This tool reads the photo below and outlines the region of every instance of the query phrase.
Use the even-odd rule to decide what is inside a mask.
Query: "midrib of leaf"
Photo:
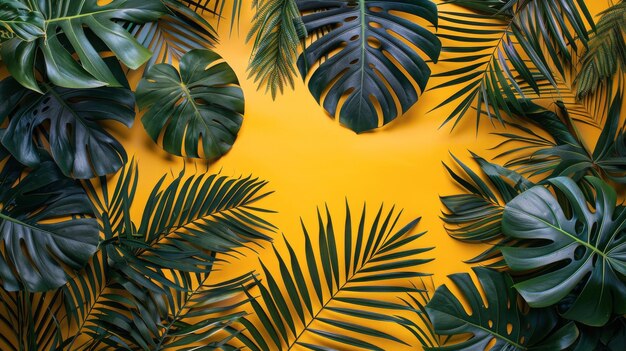
[[[108,10],[95,11],[95,12],[79,14],[78,15],[66,16],[51,19],[45,20],[44,21],[44,22],[46,26],[51,23],[59,22],[64,21],[70,21],[76,19],[93,16],[106,13],[115,12],[119,11],[119,9],[106,9]]]
[[[501,335],[495,331],[491,330],[480,325],[474,323],[470,321],[463,319],[456,315],[452,315],[448,314],[447,315],[457,319],[459,319],[468,324],[487,333],[487,334],[491,335],[496,338],[500,339],[508,343],[513,346],[518,348],[522,350],[528,350],[528,348],[513,341],[509,339],[505,336]]]
[[[363,90],[365,71],[365,59],[367,47],[366,27],[365,18],[366,15],[365,10],[365,0],[359,0],[359,8],[360,14],[359,18],[361,30],[361,49],[360,70],[360,84],[359,93],[360,97],[359,102],[359,106],[363,105],[362,104],[363,98]]]
[[[48,84],[45,84],[46,88],[47,88],[47,92],[54,96],[56,101],[66,110],[69,111],[76,120],[78,122],[87,130],[89,131],[90,129],[84,122],[82,117],[73,110],[65,101],[53,88],[53,87]],[[46,95],[42,95],[39,99],[40,100]]]
[[[39,232],[37,231],[43,232],[52,236],[56,236],[57,234],[32,225],[19,220],[10,216],[6,215],[0,211],[0,219],[1,219],[20,225],[28,228],[35,232]]]
[[[198,109],[194,99],[192,96],[190,91],[186,84],[187,83],[182,82],[180,83],[181,91],[182,91],[185,98],[188,102],[193,108],[194,110],[194,115],[196,119],[200,120],[205,127],[207,133],[211,135],[214,139],[214,136],[210,128],[210,127],[202,117],[199,110]]]

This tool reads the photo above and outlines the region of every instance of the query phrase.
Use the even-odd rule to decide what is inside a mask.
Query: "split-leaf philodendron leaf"
[[[42,0],[31,1],[19,0],[22,4],[35,14],[30,15],[37,18],[43,17],[43,26],[44,34],[35,40],[24,40],[19,35],[3,44],[0,53],[11,75],[24,86],[36,91],[41,91],[36,78],[35,67],[36,57],[41,53],[47,78],[55,85],[68,88],[92,88],[106,85],[113,86],[121,85],[96,49],[102,43],[111,50],[116,57],[129,68],[136,69],[146,62],[151,56],[151,52],[139,44],[135,38],[114,20],[121,20],[138,23],[154,21],[166,12],[165,6],[159,0],[114,0],[105,5],[100,6],[97,0],[58,0],[54,1]],[[72,56],[72,52],[77,53],[78,61]]]
[[[324,34],[307,46],[298,60],[298,66],[302,77],[306,77],[313,67],[320,64],[312,73],[308,85],[315,99],[334,117],[338,116],[341,123],[358,133],[374,129],[390,122],[410,108],[419,99],[414,83],[424,92],[431,72],[425,61],[412,46],[417,47],[433,61],[437,61],[442,46],[436,35],[418,23],[417,18],[437,26],[437,6],[429,0],[388,0],[384,1],[358,0],[298,0],[297,4],[303,15],[302,20],[308,33],[314,36],[316,32]],[[395,99],[399,100],[399,112]],[[379,118],[378,106],[382,116]],[[341,104],[343,96],[346,100]]]
[[[532,272],[531,277],[523,279],[514,286],[532,307],[546,307],[560,302],[563,317],[589,325],[602,327],[613,314],[626,314],[626,226],[626,211],[623,206],[616,206],[617,197],[615,190],[598,178],[586,176],[586,181],[591,184],[595,192],[595,198],[590,207],[582,190],[571,178],[557,177],[548,181],[563,198],[561,202],[544,186],[533,187],[507,204],[503,214],[502,229],[506,236],[534,244],[515,247],[506,247],[501,250],[508,265],[513,271]]]
[[[139,107],[145,112],[141,120],[150,137],[156,142],[163,132],[162,146],[168,152],[179,156],[196,157],[203,155],[205,159],[214,160],[225,154],[233,145],[243,120],[244,104],[243,94],[234,71],[219,55],[210,50],[193,50],[183,56],[180,62],[180,71],[168,64],[159,64],[152,67],[138,85],[136,93]]]
[[[96,250],[99,238],[98,224],[94,218],[89,199],[79,184],[63,175],[52,161],[46,160],[20,180],[24,166],[8,155],[6,150],[0,146],[0,158],[5,161],[0,176],[0,242],[2,248],[0,255],[0,279],[3,288],[10,291],[25,289],[29,291],[45,291],[61,287],[68,279],[68,269],[78,270],[86,263]]]
[[[19,162],[31,167],[37,167],[42,161],[39,148],[47,148],[62,172],[69,177],[84,179],[114,173],[123,166],[128,158],[122,145],[104,127],[104,122],[115,121],[130,127],[134,121],[135,111],[135,101],[132,92],[125,88],[113,88],[103,87],[91,89],[74,89],[46,86],[43,95],[23,87],[13,78],[8,78],[0,82],[0,95],[6,98],[0,102],[0,121],[10,119],[6,131],[0,141]]]
[[[0,4],[0,42],[16,37],[24,41],[32,41],[46,34],[43,29],[44,25],[44,20],[42,15],[38,12],[31,11],[26,5],[18,1],[8,0]]]
[[[506,274],[482,267],[473,268],[487,300],[484,302],[478,286],[472,280],[468,273],[459,273],[448,276],[459,289],[471,312],[467,313],[465,307],[446,285],[440,286],[426,308],[436,334],[444,336],[472,335],[466,340],[454,343],[448,342],[443,346],[426,349],[448,351],[501,350],[565,350],[576,341],[579,332],[572,321],[559,328],[556,327],[557,319],[555,313],[549,310],[532,310],[525,314],[518,303],[518,295],[513,287],[512,279]]]

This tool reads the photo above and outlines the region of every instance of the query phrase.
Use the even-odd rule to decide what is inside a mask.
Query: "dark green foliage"
[[[408,110],[419,98],[414,83],[424,92],[431,72],[425,60],[411,45],[415,46],[433,61],[437,61],[441,47],[439,39],[416,19],[438,26],[437,6],[429,0],[395,1],[360,0],[356,1],[324,0],[297,0],[297,4],[303,15],[302,20],[308,33],[315,38],[304,50],[298,61],[298,67],[303,78],[310,76],[308,85],[312,94],[331,116],[338,117],[342,124],[358,133],[374,129],[390,122]],[[407,43],[394,36],[391,32],[403,38]],[[339,106],[343,96],[346,100]],[[395,100],[399,100],[399,110]]]
[[[145,111],[141,121],[150,136],[155,142],[163,133],[163,148],[172,154],[190,157],[203,157],[212,161],[225,154],[233,144],[243,120],[244,104],[243,94],[234,71],[218,54],[209,50],[193,50],[183,56],[179,71],[169,64],[159,64],[152,67],[138,85],[136,94],[139,107]]]
[[[449,343],[444,346],[430,348],[426,350],[484,350],[491,343],[490,350],[565,350],[575,342],[578,336],[578,331],[574,323],[570,322],[561,327],[557,327],[557,315],[549,310],[532,310],[528,313],[524,313],[523,302],[518,301],[518,295],[509,276],[486,268],[473,268],[481,286],[475,285],[468,273],[459,273],[449,276],[461,293],[471,312],[467,313],[459,298],[455,297],[446,285],[440,286],[426,307],[429,316],[434,328],[434,332],[440,335],[450,336],[471,335],[467,340]],[[482,288],[484,296],[478,291]]]
[[[252,298],[251,303],[257,318],[246,317],[242,322],[248,331],[238,336],[250,350],[277,350],[290,349],[297,345],[305,349],[326,350],[328,343],[336,344],[339,349],[352,348],[374,350],[384,350],[366,339],[372,337],[407,344],[395,336],[392,329],[394,324],[401,325],[408,323],[395,313],[413,310],[406,304],[392,299],[404,293],[421,291],[405,283],[409,279],[427,276],[415,268],[432,260],[417,257],[433,248],[415,248],[414,243],[425,233],[411,234],[420,219],[414,220],[396,231],[395,227],[401,213],[396,214],[393,208],[384,214],[382,205],[370,227],[365,224],[366,213],[364,205],[357,229],[353,225],[350,210],[346,203],[345,230],[343,234],[345,249],[339,250],[332,218],[327,208],[325,223],[318,211],[318,222],[319,230],[318,245],[314,245],[304,225],[305,245],[304,253],[299,253],[286,241],[287,251],[284,255],[274,249],[279,262],[280,280],[271,274],[269,269],[261,262],[266,280],[259,285],[263,305]],[[313,344],[303,339],[306,334],[325,341]],[[268,340],[262,335],[270,335]]]

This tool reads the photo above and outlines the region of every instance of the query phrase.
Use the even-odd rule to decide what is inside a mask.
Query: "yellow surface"
[[[456,90],[455,88],[426,92],[409,112],[386,127],[372,133],[357,135],[330,118],[316,102],[302,82],[298,81],[294,91],[288,90],[274,101],[262,91],[258,92],[254,83],[247,79],[246,69],[252,46],[244,44],[252,13],[245,3],[239,31],[229,37],[227,20],[222,22],[219,31],[221,42],[216,49],[234,69],[240,80],[246,100],[246,111],[243,125],[233,149],[224,157],[209,167],[209,172],[221,172],[227,175],[253,175],[269,181],[269,188],[276,192],[261,202],[262,206],[279,212],[268,217],[298,250],[303,244],[299,220],[301,216],[313,234],[317,232],[315,209],[327,203],[338,225],[344,217],[344,198],[348,199],[356,214],[364,201],[368,203],[370,219],[381,202],[403,208],[402,224],[418,216],[424,217],[418,229],[430,232],[416,244],[421,247],[436,246],[429,256],[437,259],[419,269],[434,274],[435,285],[448,282],[446,275],[469,270],[470,266],[462,262],[485,248],[457,242],[448,237],[439,218],[442,208],[438,196],[457,193],[458,189],[442,167],[441,161],[451,164],[450,151],[465,162],[470,162],[467,150],[471,150],[489,159],[496,153],[487,149],[496,145],[500,138],[489,134],[495,129],[484,123],[477,135],[472,115],[451,133],[449,126],[438,128],[448,114],[449,108],[426,113]],[[166,172],[182,170],[184,160],[167,154],[149,140],[138,118],[135,127],[119,136],[130,156],[135,156],[140,168],[140,183],[133,217],[139,220],[145,200],[156,181]],[[259,268],[258,255],[248,250],[246,255],[225,268],[220,274],[225,277]],[[273,267],[273,252],[259,249],[259,257]],[[606,1],[588,1],[594,14],[606,6]],[[449,70],[452,66],[442,63],[433,66],[433,73]],[[206,167],[204,162],[188,160],[188,165],[197,164],[199,172]],[[397,344],[389,344],[388,350],[400,350]],[[277,234],[277,248],[283,248],[282,241]],[[419,349],[415,343],[410,349]],[[344,229],[339,224],[337,231]]]

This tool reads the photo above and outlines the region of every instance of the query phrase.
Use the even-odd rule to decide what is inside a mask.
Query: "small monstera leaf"
[[[557,321],[556,314],[548,310],[530,310],[527,314],[523,312],[511,279],[508,275],[488,268],[477,267],[473,268],[487,301],[483,301],[481,294],[468,273],[460,273],[449,276],[459,290],[472,313],[468,313],[459,299],[453,295],[450,289],[445,285],[439,287],[430,301],[425,307],[436,334],[449,337],[470,334],[469,339],[454,344],[449,342],[444,346],[425,349],[430,350],[461,350],[465,351],[486,350],[565,350],[576,341],[579,333],[573,321],[560,328],[555,328]]]
[[[42,15],[38,12],[32,11],[25,5],[17,1],[7,0],[0,4],[0,42],[16,37],[24,41],[32,41],[44,35],[44,20]]]
[[[0,146],[0,156],[5,162],[0,173],[0,246],[0,277],[2,286],[5,290],[12,291],[23,289],[30,291],[45,291],[60,287],[67,281],[69,269],[78,270],[86,263],[96,250],[99,238],[99,230],[97,222],[94,218],[89,199],[79,184],[63,175],[52,161],[46,160],[20,180],[24,166],[11,157],[7,159],[8,152]]]
[[[152,67],[138,85],[136,93],[138,106],[145,112],[142,118],[142,122],[148,134],[156,142],[161,134],[163,134],[162,146],[168,152],[179,156],[196,157],[201,156],[200,143],[203,157],[210,160],[218,159],[232,147],[243,120],[244,104],[243,94],[234,71],[219,55],[210,50],[193,50],[183,56],[180,62],[180,72],[168,64],[158,64]]]
[[[432,32],[406,16],[417,17],[437,26],[437,6],[429,0],[395,0],[391,1],[351,0],[297,0],[307,33],[320,35],[304,51],[298,60],[298,69],[305,78],[313,66],[320,65],[312,72],[308,85],[315,99],[335,118],[338,114],[341,123],[358,133],[376,128],[389,122],[408,110],[419,98],[413,82],[423,91],[429,79],[431,72],[425,61],[411,46],[418,48],[436,62],[442,47],[439,40]],[[397,108],[395,98],[399,101],[401,112]],[[381,119],[376,107],[380,107]],[[339,106],[343,96],[346,100]]]
[[[601,326],[607,323],[612,314],[626,314],[626,283],[626,212],[622,206],[616,206],[616,191],[597,177],[586,177],[586,181],[593,187],[595,194],[591,209],[581,188],[570,178],[558,177],[548,181],[562,197],[562,202],[558,201],[549,190],[542,186],[533,187],[508,203],[504,211],[502,225],[504,235],[528,244],[517,247],[506,247],[501,250],[508,265],[513,271],[532,272],[530,276],[522,280],[514,286],[532,307],[542,307],[561,302],[562,314],[566,318],[594,326]]]
[[[31,167],[36,167],[42,162],[40,148],[47,148],[62,172],[69,177],[84,179],[100,176],[116,172],[128,160],[123,146],[104,127],[105,122],[116,121],[130,127],[134,120],[135,112],[134,108],[135,104],[134,97],[130,90],[123,88],[70,89],[46,86],[44,95],[25,88],[12,78],[8,78],[0,82],[0,95],[6,99],[0,102],[0,120],[10,119],[8,126],[0,141],[19,162]]]
[[[167,11],[160,0],[114,0],[105,5],[100,6],[97,0],[66,0],[48,1],[44,0],[30,1],[21,0],[30,10],[43,15],[43,27],[46,34],[35,40],[25,40],[17,36],[2,45],[1,55],[10,73],[19,82],[30,89],[41,92],[35,73],[35,63],[38,53],[42,55],[47,78],[55,85],[68,88],[92,88],[106,85],[113,86],[121,85],[113,74],[96,48],[102,43],[122,62],[131,69],[137,69],[151,57],[151,52],[145,48],[115,20],[120,20],[138,23],[154,21]],[[75,51],[78,61],[71,55]]]

